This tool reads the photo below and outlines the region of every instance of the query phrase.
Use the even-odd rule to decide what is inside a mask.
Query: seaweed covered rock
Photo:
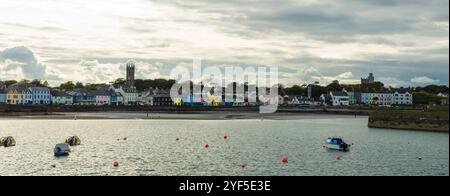
[[[71,146],[76,146],[81,145],[81,141],[79,137],[77,136],[72,136],[68,138],[67,138],[65,142],[67,144]]]
[[[11,147],[16,145],[16,142],[14,138],[10,136],[2,138],[0,140],[0,145],[6,147]]]

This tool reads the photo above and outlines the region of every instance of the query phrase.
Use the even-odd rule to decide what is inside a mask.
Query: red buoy
[[[247,164],[242,164],[241,167],[243,169],[245,169],[247,166]]]
[[[119,163],[120,162],[117,161],[113,162],[113,166],[114,168],[118,168],[119,167]]]
[[[342,160],[342,156],[338,155],[336,158],[336,160]]]
[[[228,140],[228,136],[226,134],[224,137],[224,140]]]
[[[209,147],[208,143],[207,145],[206,143],[205,148],[208,149]]]
[[[180,139],[178,138],[176,138],[176,140],[178,143]]]
[[[289,162],[289,158],[287,156],[282,158],[282,163],[287,164]]]

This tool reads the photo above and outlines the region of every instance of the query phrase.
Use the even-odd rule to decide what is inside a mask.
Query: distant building
[[[79,89],[77,90],[68,94],[70,94],[74,97],[73,98],[74,105],[96,105],[96,95],[93,93],[89,91],[83,89]]]
[[[31,88],[25,87],[20,87],[19,89],[21,93],[20,95],[21,95],[20,97],[19,104],[24,105],[32,105],[33,103],[33,94]]]
[[[14,105],[16,105],[20,103],[21,96],[21,92],[19,88],[17,87],[11,87],[7,89],[7,104]]]
[[[448,98],[448,93],[438,93],[437,96],[439,97]]]
[[[30,90],[32,94],[32,104],[35,105],[47,105],[51,104],[52,99],[51,98],[51,93],[49,88],[45,87],[30,87],[29,91]]]
[[[70,94],[60,91],[53,91],[51,92],[52,96],[52,104],[55,105],[72,105],[73,103],[73,96],[70,95]]]
[[[115,90],[116,93],[120,93],[123,97],[123,104],[126,105],[137,105],[138,101],[138,97],[139,95],[137,89],[134,87],[121,87]]]
[[[6,104],[7,102],[7,93],[6,88],[0,88],[0,104]]]
[[[166,90],[158,90],[158,89],[154,91],[153,101],[153,105],[156,106],[170,106],[174,105],[174,103],[170,95],[170,92]]]
[[[357,104],[357,97],[356,99],[357,94],[354,92],[349,92],[345,91],[348,95],[349,101],[349,105],[353,105]]]
[[[331,97],[330,93],[326,93],[328,94],[323,94],[320,96],[320,100],[322,100],[324,105],[333,105],[332,96]]]
[[[397,91],[396,89],[393,95],[393,104],[396,105],[412,105],[413,103],[413,97],[412,92],[411,94],[408,90],[402,89],[398,89]]]
[[[324,104],[324,101],[320,98],[309,98],[302,95],[292,95],[287,99],[289,99],[288,102],[285,96],[285,105],[294,106],[319,106]]]
[[[110,96],[111,100],[111,102],[110,100],[111,105],[117,106],[122,105],[124,104],[124,100],[123,96],[119,93],[114,91],[109,91],[111,98]]]
[[[150,90],[146,91],[139,93],[138,97],[138,101],[140,105],[153,106],[154,104],[153,105],[154,98],[154,94],[153,90]]]
[[[331,101],[333,106],[349,106],[349,97],[347,93],[342,91],[332,91],[331,93],[330,91]]]
[[[136,67],[134,62],[131,61],[126,64],[126,78],[127,86],[130,87],[134,87],[135,85],[135,67]]]
[[[375,82],[375,78],[373,74],[374,73],[370,73],[368,77],[366,78],[361,78],[361,84],[366,85],[370,84],[374,84]]]
[[[389,92],[373,93],[369,93],[365,92],[359,94],[360,98],[360,104],[370,105],[389,106],[394,104],[393,101],[394,96],[393,93]]]
[[[106,106],[111,105],[111,96],[110,92],[104,91],[96,91],[92,93],[95,95],[95,104],[98,106]]]

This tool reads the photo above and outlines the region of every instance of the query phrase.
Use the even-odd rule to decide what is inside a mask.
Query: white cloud
[[[435,80],[425,76],[420,76],[422,77],[416,77],[411,79],[411,82],[414,84],[421,85],[432,84],[436,84],[440,82],[439,80]]]
[[[387,86],[385,87],[392,87],[396,88],[401,87],[406,87],[411,86],[409,82],[406,82],[397,78],[391,77],[382,77],[378,79]]]

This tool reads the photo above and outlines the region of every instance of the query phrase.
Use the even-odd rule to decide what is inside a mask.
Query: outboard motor
[[[77,136],[72,136],[68,138],[67,138],[65,142],[67,144],[71,146],[77,146],[81,144],[81,141],[79,137]]]

